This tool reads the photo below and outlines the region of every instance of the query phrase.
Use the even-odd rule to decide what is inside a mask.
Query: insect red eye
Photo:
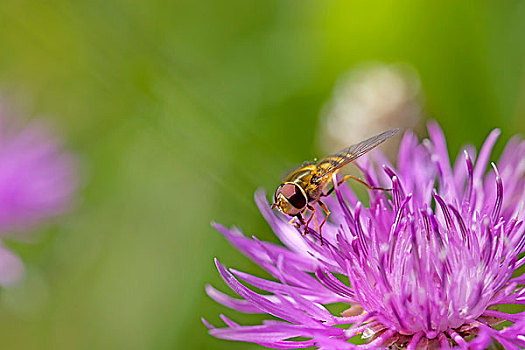
[[[282,185],[281,192],[291,205],[298,209],[301,209],[305,207],[307,203],[307,199],[303,193],[298,187],[298,186],[294,184],[289,183]]]
[[[277,202],[277,198],[278,196],[281,192],[283,185],[280,185],[277,189],[274,194],[274,202]]]

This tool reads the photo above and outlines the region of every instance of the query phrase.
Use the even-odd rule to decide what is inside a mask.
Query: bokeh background
[[[260,317],[238,314],[214,303],[204,293],[206,282],[226,291],[213,266],[213,256],[243,271],[262,272],[233,248],[209,226],[212,220],[238,227],[262,239],[275,240],[253,203],[253,192],[261,186],[271,193],[287,169],[300,162],[323,154],[320,117],[343,74],[367,62],[409,65],[420,81],[421,118],[437,119],[448,136],[450,150],[455,153],[467,141],[478,145],[494,126],[503,130],[497,153],[512,134],[525,131],[525,44],[525,3],[521,1],[438,2],[394,1],[191,1],[53,0],[49,1],[7,0],[0,1],[0,93],[4,104],[18,116],[48,118],[80,159],[83,185],[74,211],[33,234],[33,243],[7,242],[26,262],[27,273],[23,283],[0,293],[0,340],[5,349],[251,349],[257,346],[225,342],[209,337],[199,317],[219,325],[221,312],[240,322],[257,322]]]

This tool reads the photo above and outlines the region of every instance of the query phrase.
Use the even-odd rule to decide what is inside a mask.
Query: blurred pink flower
[[[0,236],[12,235],[18,235],[23,231],[37,226],[47,219],[61,214],[70,208],[72,196],[77,186],[74,162],[72,155],[64,151],[60,142],[41,121],[34,121],[21,128],[6,118],[5,114],[0,111]],[[23,265],[16,255],[0,244],[0,285],[8,285],[13,283],[22,275]]]

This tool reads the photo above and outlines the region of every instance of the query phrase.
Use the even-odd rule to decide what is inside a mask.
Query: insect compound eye
[[[288,201],[291,205],[298,209],[304,208],[307,204],[307,199],[304,194],[301,190],[297,185],[291,183],[287,183],[282,186],[280,190],[283,195]]]
[[[277,202],[277,198],[280,193],[281,193],[283,185],[280,185],[277,189],[274,194],[274,202]]]

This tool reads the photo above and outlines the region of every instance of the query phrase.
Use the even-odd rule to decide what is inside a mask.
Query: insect
[[[326,214],[318,230],[321,240],[321,244],[323,244],[321,229],[330,214],[330,212],[324,203],[320,200],[323,196],[327,196],[334,190],[335,186],[325,193],[324,191],[332,180],[332,175],[336,173],[344,167],[357,159],[382,143],[394,135],[400,129],[392,129],[377,135],[346,148],[335,154],[327,157],[316,162],[307,162],[297,168],[287,175],[275,193],[272,209],[276,208],[283,213],[292,217],[290,222],[299,228],[303,225],[304,229],[303,235],[307,233],[309,224],[315,213],[315,206],[316,202],[323,210]],[[383,190],[390,190],[379,187],[373,187],[364,181],[351,175],[346,175],[337,183],[340,184],[350,178],[351,178],[361,183],[370,189]],[[308,208],[312,213],[306,222],[303,215]],[[294,222],[296,217],[300,224]]]

